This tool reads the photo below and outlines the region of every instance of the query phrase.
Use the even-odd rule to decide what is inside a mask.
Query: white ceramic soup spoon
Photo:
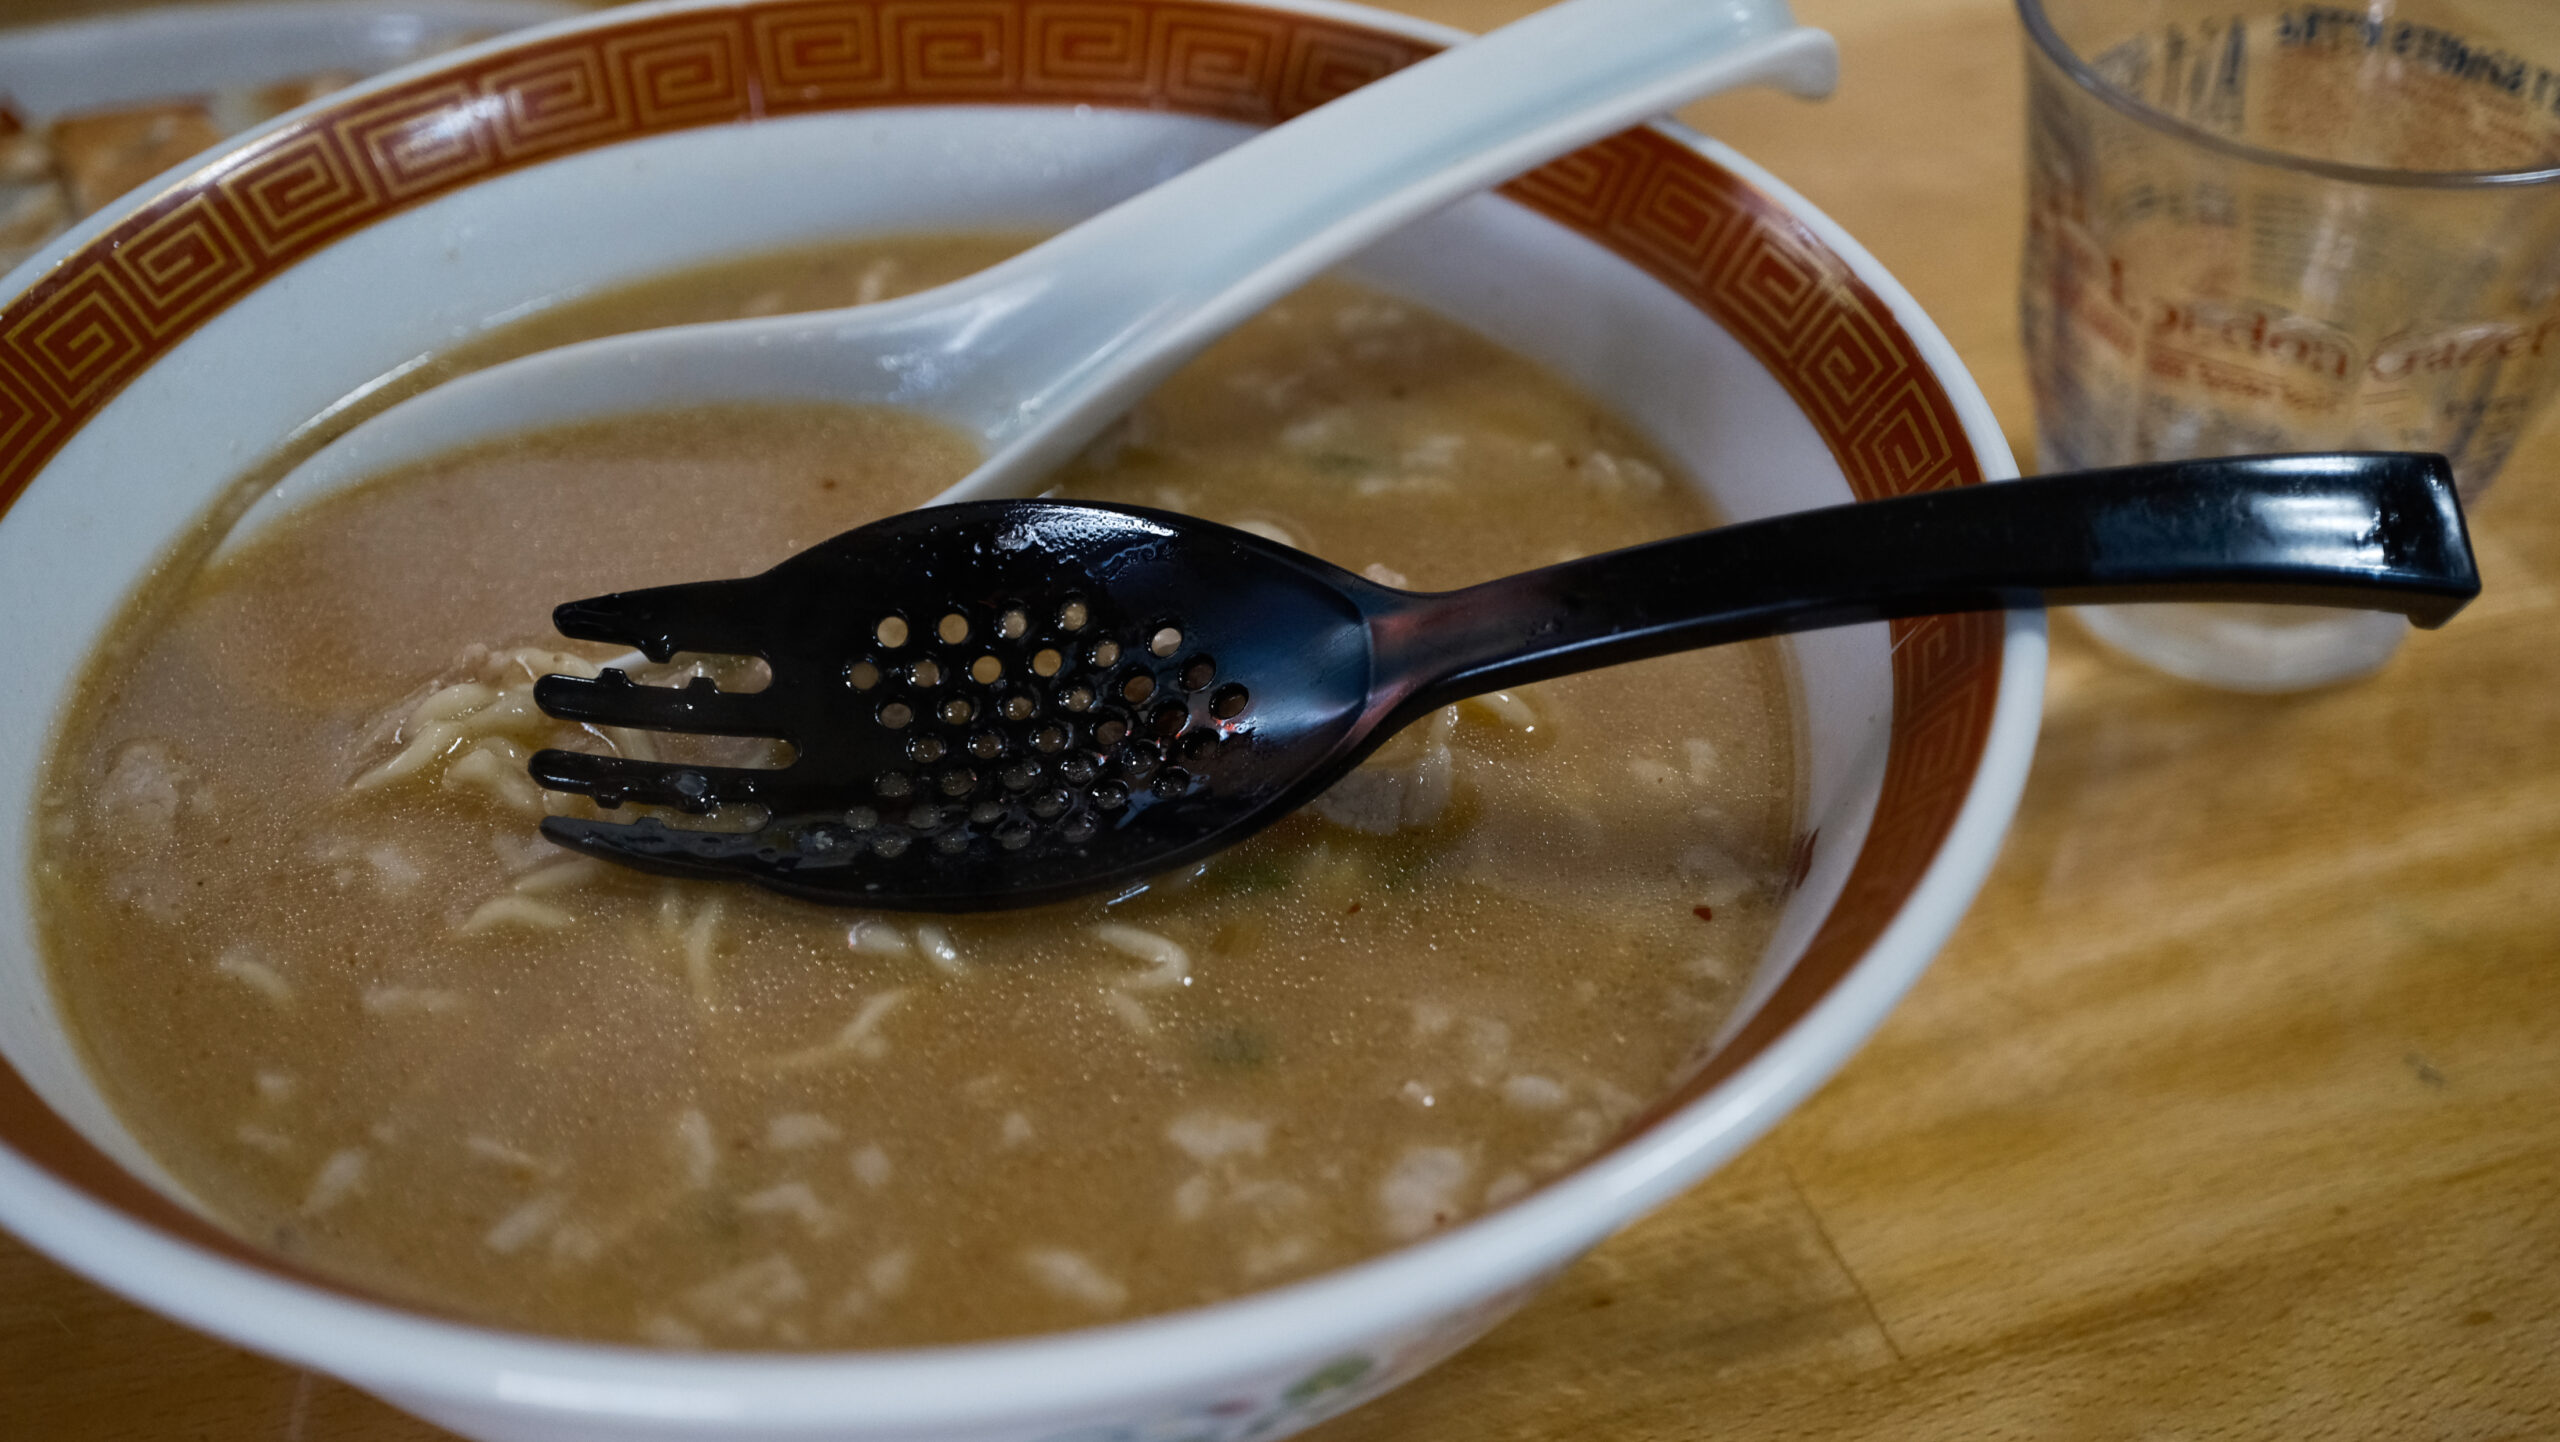
[[[1185,360],[1283,294],[1409,220],[1707,92],[1763,81],[1812,98],[1829,92],[1837,56],[1826,33],[1795,26],[1783,0],[1569,0],[1384,78],[1263,133],[998,266],[899,300],[841,310],[644,331],[546,351],[456,379],[364,422],[302,462],[240,519],[228,545],[330,491],[454,447],[568,423],[727,401],[895,405],[980,439],[984,461],[939,501],[1023,495]]]

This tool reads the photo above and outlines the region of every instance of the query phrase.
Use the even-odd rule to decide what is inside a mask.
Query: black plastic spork
[[[1436,595],[1397,591],[1252,534],[1170,513],[1062,501],[981,502],[902,514],[829,540],[758,576],[618,593],[557,608],[564,635],[633,646],[660,662],[679,651],[754,654],[771,665],[771,685],[753,693],[640,685],[609,669],[599,680],[546,676],[535,696],[552,716],[602,725],[784,739],[797,755],[780,769],[697,767],[549,749],[530,762],[542,786],[699,813],[742,804],[763,809],[764,823],[746,832],[550,817],[542,829],[560,844],[656,872],[747,880],[817,901],[942,911],[1019,907],[1128,884],[1237,842],[1315,796],[1406,723],[1468,695],[1694,647],[1900,616],[2084,601],[2282,600],[2401,611],[2421,626],[2439,626],[2479,590],[2447,464],[2432,455],[2350,454],[2195,461],[1951,490],[1727,526]]]

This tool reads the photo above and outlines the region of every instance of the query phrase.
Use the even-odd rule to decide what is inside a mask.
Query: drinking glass
[[[2207,455],[2314,449],[2397,449],[2444,452],[2467,502],[2486,488],[2560,375],[2560,0],[2376,0],[2351,6],[2210,0],[2016,0],[2027,31],[2029,194],[2021,311],[2045,471]],[[2397,616],[2286,607],[2182,604],[2083,608],[2079,618],[2106,642],[2173,673],[2239,690],[2288,690],[2357,676],[2384,663],[2408,629]]]

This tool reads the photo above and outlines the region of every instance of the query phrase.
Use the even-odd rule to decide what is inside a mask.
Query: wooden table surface
[[[1980,902],[1912,996],[1834,1083],[1720,1175],[1598,1250],[1515,1319],[1432,1375],[1312,1435],[1330,1442],[1366,1439],[2493,1438],[2560,1437],[2560,424],[2547,416],[2474,521],[2488,593],[2446,632],[2418,635],[2377,679],[2289,699],[2236,698],[2169,681],[2114,658],[2058,620],[2044,734],[2020,816]],[[2022,458],[2033,451],[2013,305],[2021,201],[2021,56],[2006,0],[1796,0],[1843,43],[1842,92],[1823,107],[1752,95],[1708,103],[1689,116],[1774,169],[1871,247],[1939,321],[1980,380]],[[405,1442],[444,1435],[343,1386],[231,1350],[123,1304],[0,1237],[0,1439]],[[1420,13],[1479,30],[1528,9],[1520,0],[1425,0]]]

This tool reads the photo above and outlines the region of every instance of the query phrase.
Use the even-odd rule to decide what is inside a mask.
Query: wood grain
[[[2560,431],[2548,416],[2475,519],[2488,595],[2445,632],[2417,636],[2378,679],[2292,699],[2229,698],[2120,663],[2059,620],[2043,744],[2016,828],[1980,903],[1911,998],[1834,1084],[1722,1174],[1596,1252],[1516,1319],[1439,1371],[1314,1435],[1324,1439],[1725,1439],[2554,1437],[2560,1430]],[[1843,91],[1826,105],[1730,96],[1689,116],[1769,166],[1859,236],[1915,294],[1973,368],[2023,456],[2032,452],[2013,297],[2019,231],[2021,59],[2004,0],[1797,0],[1844,44]],[[400,1442],[442,1436],[353,1392],[211,1343],[118,1301],[0,1239],[0,1438]],[[1530,8],[1509,0],[1434,0],[1416,12],[1478,30]]]

